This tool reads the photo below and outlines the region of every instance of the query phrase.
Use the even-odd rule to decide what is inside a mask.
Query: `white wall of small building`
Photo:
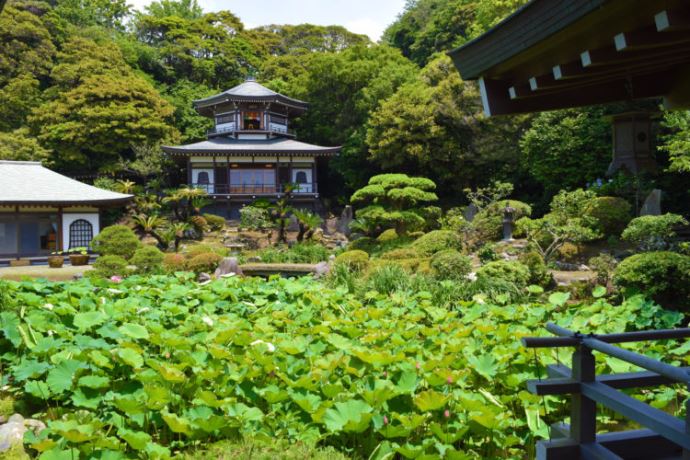
[[[94,238],[100,231],[100,221],[98,210],[90,212],[71,213],[67,212],[63,213],[62,222],[62,231],[63,247],[65,250],[69,249],[70,227],[71,224],[76,221],[82,219],[88,222],[92,225],[93,233]]]

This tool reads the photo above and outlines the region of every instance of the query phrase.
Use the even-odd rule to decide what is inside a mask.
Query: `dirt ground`
[[[32,265],[34,266],[16,267],[4,267],[0,268],[0,279],[5,279],[18,281],[25,277],[37,279],[44,278],[50,281],[65,281],[72,280],[75,274],[83,274],[85,271],[93,269],[90,265],[84,266],[76,266],[66,265],[61,268],[51,268],[46,265]]]

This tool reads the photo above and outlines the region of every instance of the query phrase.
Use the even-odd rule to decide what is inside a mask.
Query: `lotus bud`
[[[450,418],[450,411],[447,409],[446,409],[443,414],[446,419]]]
[[[388,372],[386,371],[383,372],[383,377],[386,378],[388,377]]]
[[[117,275],[113,275],[115,276],[111,276],[110,281],[116,283],[120,283],[122,281],[122,277]]]
[[[446,381],[448,385],[449,384],[452,384],[453,382],[452,376],[448,376]]]
[[[415,366],[418,371],[421,367],[420,363],[418,362],[416,362]]]
[[[384,425],[388,425],[389,421],[386,415],[384,415],[383,418],[383,423]]]

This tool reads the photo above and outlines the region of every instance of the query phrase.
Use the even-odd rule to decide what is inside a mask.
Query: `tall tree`
[[[662,128],[665,130],[661,137],[660,148],[669,154],[670,166],[670,171],[683,172],[690,172],[690,111],[676,111],[674,112],[665,112],[662,121]]]
[[[174,16],[190,20],[197,19],[203,16],[203,10],[196,0],[157,0],[159,1],[154,1],[145,7],[145,11],[148,15],[159,18]]]
[[[452,195],[459,196],[465,188],[471,188],[488,183],[492,179],[509,177],[518,164],[518,153],[515,147],[528,117],[490,119],[484,116],[477,88],[474,82],[463,82],[448,57],[440,57],[431,62],[421,73],[416,80],[403,86],[391,97],[381,104],[370,120],[367,135],[371,161],[384,171],[397,171],[429,177],[439,185],[439,192],[445,199]]]
[[[113,29],[124,30],[124,23],[130,12],[130,7],[125,0],[55,0],[55,11],[58,16],[76,26],[80,27],[99,26]]]

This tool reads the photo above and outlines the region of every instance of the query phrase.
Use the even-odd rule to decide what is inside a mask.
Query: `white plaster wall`
[[[63,249],[66,250],[69,248],[69,230],[71,223],[79,219],[83,219],[89,222],[93,228],[93,236],[95,237],[100,232],[99,215],[96,211],[95,213],[63,213],[62,223]]]

